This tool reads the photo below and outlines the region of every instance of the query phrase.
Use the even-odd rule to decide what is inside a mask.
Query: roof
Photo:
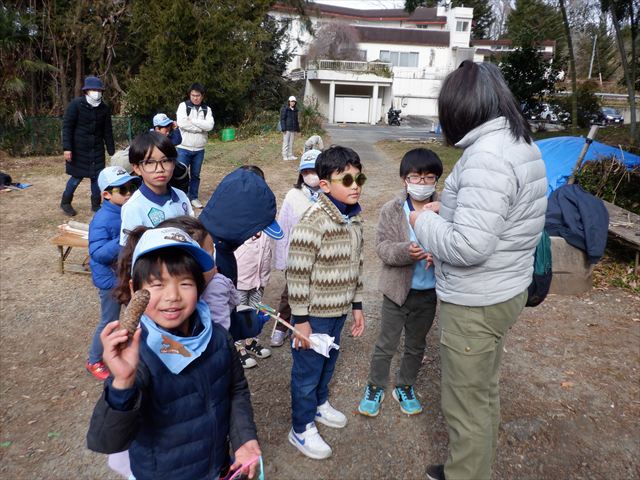
[[[380,43],[417,45],[442,46],[449,47],[450,32],[446,31],[433,31],[421,29],[395,28],[371,27],[366,26],[354,25],[361,43]]]
[[[310,3],[306,10],[309,15],[328,17],[346,18],[356,20],[381,21],[407,21],[419,24],[446,24],[446,17],[437,15],[437,8],[418,7],[414,12],[410,14],[403,9],[358,9],[322,4]],[[295,8],[277,2],[272,8],[277,11],[296,12]]]

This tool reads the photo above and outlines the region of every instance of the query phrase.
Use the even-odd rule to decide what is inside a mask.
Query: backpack
[[[192,109],[192,106],[187,102],[185,102],[186,111],[186,115],[187,117],[189,116]],[[198,106],[204,110],[205,114],[205,118],[208,111],[208,107],[206,104],[202,103]]]
[[[535,307],[542,303],[546,297],[549,291],[552,279],[552,264],[551,241],[546,229],[543,232],[535,251],[534,258],[534,269],[532,281],[528,288],[528,297],[525,306],[530,307]]]

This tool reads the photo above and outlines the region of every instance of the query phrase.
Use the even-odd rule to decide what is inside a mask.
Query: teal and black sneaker
[[[379,413],[381,404],[384,398],[384,389],[368,384],[365,390],[364,397],[360,402],[358,408],[359,413],[365,416],[376,417]]]
[[[422,407],[418,399],[416,398],[413,386],[409,385],[395,387],[392,394],[392,395],[395,400],[399,402],[400,406],[402,412],[408,415],[416,415],[422,412]]]

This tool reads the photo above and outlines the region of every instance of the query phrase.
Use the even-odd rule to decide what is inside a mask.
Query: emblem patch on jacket
[[[149,211],[147,215],[151,222],[154,227],[155,227],[163,221],[165,220],[165,213],[161,210],[154,207],[149,210]]]
[[[162,348],[160,349],[160,353],[174,354],[178,354],[184,357],[191,357],[191,353],[185,348],[183,344],[173,340],[162,334]]]

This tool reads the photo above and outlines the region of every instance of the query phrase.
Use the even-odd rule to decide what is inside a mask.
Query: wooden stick
[[[598,126],[596,125],[591,126],[591,127],[584,144],[581,152],[569,178],[567,184],[571,185],[575,183],[575,177],[581,168],[582,162],[592,142],[595,137],[598,130]]]
[[[306,336],[304,335],[297,329],[292,325],[280,317],[277,313],[273,313],[270,309],[262,308],[258,309],[262,311],[267,314],[277,322],[281,323],[291,330],[300,337],[307,341],[310,344],[314,344],[314,342]]]

